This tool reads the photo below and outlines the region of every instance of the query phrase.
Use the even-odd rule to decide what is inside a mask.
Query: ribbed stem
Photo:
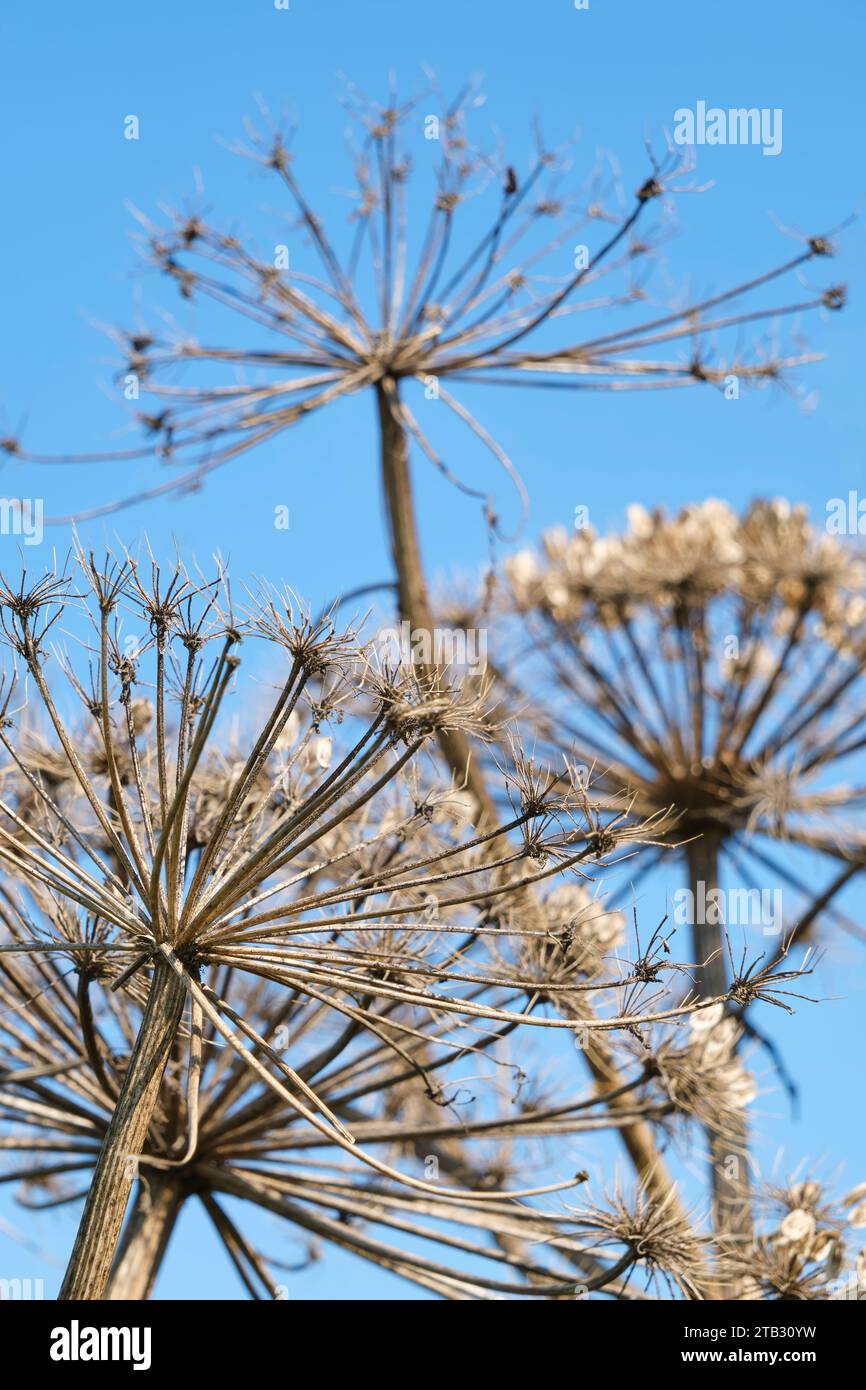
[[[686,846],[689,878],[693,908],[693,958],[699,965],[696,975],[698,989],[703,998],[724,995],[728,988],[727,952],[723,924],[700,920],[710,914],[703,910],[710,895],[719,888],[719,856],[721,844],[721,831],[710,827]],[[748,1164],[748,1124],[743,1114],[732,1132],[724,1138],[710,1129],[707,1134],[710,1157],[714,1226],[719,1236],[748,1239],[752,1229],[750,1187]],[[719,1297],[734,1297],[737,1289],[719,1287]]]
[[[109,1300],[144,1301],[150,1297],[184,1200],[183,1185],[176,1175],[149,1170],[140,1180],[111,1274],[106,1296]]]
[[[157,959],[148,1000],[135,1045],[114,1112],[101,1149],[59,1298],[63,1300],[80,1299],[100,1299],[104,1296],[140,1154],[154,1110],[161,1080],[179,1025],[185,997],[184,984],[168,963]]]
[[[412,487],[407,433],[394,413],[399,401],[397,383],[390,380],[377,386],[376,393],[380,434],[382,478],[391,546],[398,586],[398,596],[401,618],[409,623],[411,630],[428,633],[432,644],[433,622],[421,558]],[[439,741],[446,761],[459,778],[466,778],[467,789],[474,795],[480,808],[479,823],[495,824],[496,812],[477,761],[471,758],[469,741],[461,730],[439,732]]]

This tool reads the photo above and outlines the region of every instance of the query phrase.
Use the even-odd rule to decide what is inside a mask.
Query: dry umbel
[[[137,1177],[134,1200],[106,1295],[113,1299],[147,1298],[167,1256],[179,1216],[189,1203],[202,1203],[242,1285],[253,1298],[287,1298],[323,1245],[349,1252],[445,1298],[573,1297],[584,1288],[619,1295],[624,1265],[594,1256],[569,1212],[515,1201],[498,1189],[517,1186],[520,1164],[539,1163],[539,1145],[602,1131],[606,1120],[598,1097],[530,1102],[516,1081],[521,1069],[501,1055],[503,1029],[453,1030],[444,1019],[433,1029],[418,1011],[386,1004],[375,1012],[377,1037],[353,1020],[334,1026],[325,999],[303,1000],[294,992],[223,968],[212,987],[228,1017],[235,1015],[270,1044],[362,1146],[428,1177],[426,1192],[384,1182],[353,1161],[261,1081],[218,1034],[211,1021],[184,1010],[141,1154],[129,1167]],[[86,1195],[140,1024],[147,989],[135,979],[112,991],[120,962],[103,950],[86,955],[73,945],[68,953],[6,953],[0,959],[0,1111],[6,1123],[0,1181],[18,1185],[18,1199],[29,1212],[77,1206]],[[255,1210],[280,1217],[281,1239],[263,1253],[249,1227]],[[8,940],[28,937],[9,902],[2,909]],[[451,1182],[465,1189],[459,1202],[437,1191]],[[470,1090],[457,1072],[469,1070],[475,1079]],[[358,962],[357,936],[349,938]]]
[[[38,463],[156,458],[172,470],[165,481],[78,514],[92,518],[145,499],[198,488],[207,476],[317,411],[363,390],[373,395],[379,431],[379,478],[389,526],[401,617],[428,634],[435,629],[421,557],[410,467],[410,445],[483,509],[491,540],[502,532],[493,490],[467,484],[431,440],[423,406],[413,411],[408,394],[421,392],[467,428],[476,443],[515,484],[524,513],[528,496],[519,470],[493,432],[461,398],[464,385],[603,391],[651,390],[722,384],[732,374],[744,384],[786,383],[789,370],[816,359],[797,342],[780,352],[777,326],[809,312],[842,308],[844,287],[802,288],[774,300],[776,283],[834,255],[832,235],[805,236],[794,254],[702,300],[652,301],[645,276],[675,195],[695,190],[689,154],[669,143],[657,154],[648,145],[646,177],[629,193],[611,161],[591,174],[583,186],[572,182],[572,142],[554,151],[536,130],[535,151],[521,174],[499,149],[484,150],[469,128],[481,94],[470,84],[436,115],[422,116],[422,101],[439,105],[438,92],[375,103],[349,84],[345,98],[352,122],[351,234],[345,249],[306,195],[296,169],[293,139],[262,109],[263,130],[249,125],[247,142],[236,148],[276,181],[288,199],[288,213],[310,244],[317,273],[297,268],[281,242],[275,256],[261,256],[249,237],[212,225],[201,211],[173,212],[163,228],[143,217],[145,259],[168,279],[183,301],[216,307],[214,338],[139,326],[114,334],[124,355],[122,378],[133,377],[152,405],[137,415],[146,442],[128,450],[47,458],[9,436],[0,444],[13,458]],[[447,762],[475,799],[475,820],[492,823],[495,807],[461,730],[442,730],[439,736]],[[741,352],[740,329],[771,325],[767,340]],[[576,315],[601,313],[595,332],[572,332]],[[427,172],[420,171],[415,146],[435,155]]]
[[[633,506],[625,534],[600,536],[591,528],[549,531],[541,552],[523,551],[509,559],[502,643],[494,661],[500,706],[521,710],[546,757],[563,768],[563,780],[591,781],[594,798],[609,806],[624,799],[640,821],[670,806],[678,813],[656,849],[645,852],[631,881],[636,889],[668,846],[685,860],[689,900],[676,899],[675,920],[692,926],[696,983],[709,996],[735,989],[736,1015],[744,1020],[752,998],[748,974],[725,940],[724,886],[729,879],[748,909],[767,884],[798,899],[797,915],[775,923],[778,943],[766,961],[778,965],[792,946],[804,943],[821,918],[851,927],[832,901],[863,865],[864,837],[850,819],[863,793],[842,779],[863,742],[862,679],[866,658],[862,558],[855,548],[811,527],[804,509],[782,502],[757,501],[742,515],[714,499],[672,515]],[[713,1167],[719,1227],[748,1230],[748,1192],[727,1190],[719,1157]],[[814,868],[804,869],[806,851],[826,868],[816,889]]]
[[[863,1185],[840,1199],[834,1197],[817,1177],[792,1178],[785,1184],[768,1186],[758,1203],[759,1228],[751,1242],[745,1244],[734,1242],[723,1243],[723,1257],[743,1284],[743,1298],[772,1300],[822,1300],[863,1296],[863,1254],[851,1259],[852,1235],[866,1223],[862,1198],[866,1189]]]
[[[405,100],[392,88],[384,105],[346,84],[354,184],[348,189],[350,237],[334,238],[304,191],[296,166],[294,139],[261,104],[260,120],[234,148],[275,180],[318,265],[318,275],[297,267],[295,254],[263,257],[239,231],[223,232],[198,211],[177,211],[160,227],[141,214],[144,256],[188,302],[214,304],[256,333],[247,345],[201,341],[184,333],[138,327],[113,334],[124,353],[123,377],[132,372],[154,407],[136,418],[149,440],[140,449],[70,459],[155,457],[182,470],[136,497],[116,500],[81,515],[100,515],[144,498],[197,487],[208,474],[339,398],[370,389],[376,395],[383,438],[383,488],[395,510],[410,503],[397,460],[411,439],[447,478],[482,503],[491,529],[500,525],[492,496],[464,484],[443,460],[405,396],[404,384],[427,388],[509,475],[526,501],[518,471],[494,436],[453,391],[454,383],[619,391],[666,389],[708,383],[721,388],[732,373],[744,384],[784,380],[789,369],[816,359],[799,347],[781,356],[771,340],[743,356],[737,341],[741,325],[784,320],[809,311],[842,307],[844,288],[799,289],[791,299],[742,308],[741,301],[835,253],[832,235],[803,236],[796,254],[703,300],[643,308],[654,297],[646,284],[674,196],[695,191],[691,154],[667,141],[659,154],[647,146],[646,178],[629,194],[613,160],[602,162],[581,185],[573,176],[574,140],[551,149],[537,127],[527,170],[519,172],[500,147],[484,148],[471,128],[483,95],[470,83],[446,106],[435,86]],[[571,329],[579,315],[622,311],[626,326],[580,334]],[[9,436],[2,446],[22,460],[45,461]],[[177,367],[193,366],[199,381],[177,385]]]
[[[522,551],[508,563],[511,612],[521,617],[512,642],[530,642],[523,658],[534,701],[501,672],[498,678],[512,708],[524,709],[551,761],[565,755],[567,768],[591,779],[595,796],[626,796],[639,819],[672,805],[679,812],[668,842],[680,846],[691,859],[728,862],[749,887],[770,877],[802,894],[806,902],[796,939],[805,939],[820,908],[833,918],[831,898],[862,862],[863,836],[846,818],[863,794],[840,780],[864,740],[861,685],[866,661],[864,570],[861,554],[829,535],[813,530],[803,509],[781,502],[757,502],[741,518],[722,502],[708,501],[671,517],[634,506],[626,534],[599,537],[591,529],[549,532],[542,555]],[[782,844],[816,853],[836,874],[815,894],[779,853]],[[700,955],[715,979],[723,975],[726,955],[717,920],[708,926]],[[719,885],[716,872],[703,875],[707,895]],[[645,874],[657,856],[646,855],[640,868]]]
[[[22,888],[5,909],[4,974],[28,1010],[42,991],[24,966],[61,991],[70,968],[77,976],[75,1015],[64,1034],[76,1055],[43,1059],[73,1073],[63,1084],[100,1098],[101,1112],[50,1103],[48,1121],[70,1125],[94,1169],[62,1297],[99,1297],[104,1292],[137,1166],[189,1172],[214,1139],[214,1114],[230,1152],[238,1115],[218,1090],[201,1108],[212,1065],[244,1113],[244,1080],[267,1148],[274,1113],[336,1152],[384,1192],[488,1209],[568,1188],[574,1175],[494,1191],[422,1178],[375,1152],[385,1137],[349,1104],[355,1083],[364,1095],[414,1077],[435,1105],[448,1104],[447,1068],[521,1029],[609,1033],[690,1016],[709,1001],[637,997],[641,978],[618,968],[573,983],[574,995],[593,991],[604,1004],[595,1018],[538,1007],[559,988],[524,970],[523,943],[541,929],[510,920],[510,906],[537,885],[586,872],[660,834],[658,815],[644,827],[593,807],[584,791],[564,790],[519,752],[505,779],[513,814],[497,828],[442,833],[441,817],[461,789],[438,784],[425,750],[442,727],[473,733],[487,723],[479,695],[450,688],[437,673],[380,669],[352,632],[309,617],[289,591],[266,590],[237,607],[223,573],[210,582],[125,555],[102,559],[80,552],[64,571],[2,587],[2,628],[23,681],[7,683],[0,740],[7,754],[0,861]],[[241,657],[261,645],[269,678],[284,665],[267,712],[239,746],[226,719]],[[39,1128],[42,1102],[18,1089],[52,1087],[32,1059],[20,1058],[3,1087]],[[209,1193],[210,1211],[223,1234],[230,1228],[212,1206],[226,1182],[257,1182],[273,1196],[274,1182],[223,1166]],[[559,1119],[579,1130],[595,1096],[557,1108]],[[283,1022],[302,1041],[285,1056],[271,1038]],[[50,647],[61,620],[80,656]],[[622,1126],[652,1110],[641,1102],[609,1121]],[[65,713],[70,693],[85,708],[85,727]],[[489,1114],[477,1121],[488,1134],[510,1129]],[[523,1121],[544,1133],[545,1112]]]

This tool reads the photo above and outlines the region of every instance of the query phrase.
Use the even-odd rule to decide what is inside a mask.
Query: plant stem
[[[669,1202],[669,1214],[675,1214],[687,1221],[687,1215],[677,1193],[676,1185],[666,1164],[660,1156],[650,1124],[641,1119],[619,1128],[618,1133],[644,1189],[655,1202]],[[591,1044],[582,1049],[595,1084],[596,1093],[602,1098],[623,1088],[623,1079],[615,1065],[612,1054],[600,1036],[596,1033]],[[633,1102],[632,1095],[614,1096],[606,1101],[608,1108],[615,1115],[618,1110],[629,1109]]]
[[[376,386],[376,394],[380,434],[382,476],[391,546],[398,586],[398,599],[401,617],[412,629],[429,635],[431,650],[435,650],[433,639],[434,626],[420,552],[409,460],[409,444],[407,434],[394,412],[399,400],[397,382],[387,379]],[[469,741],[461,730],[439,732],[439,742],[448,765],[476,799],[479,809],[478,824],[496,824],[497,814],[480,768],[471,757]]]
[[[381,468],[392,552],[397,579],[400,614],[412,629],[421,629],[432,636],[433,626],[418,537],[410,469],[408,436],[395,413],[399,401],[398,382],[387,378],[376,387],[381,453]],[[479,809],[475,822],[477,829],[496,825],[498,817],[479,762],[470,760],[469,741],[461,731],[439,734],[443,756],[456,777],[465,779]],[[656,1146],[650,1126],[642,1122],[621,1129],[621,1137],[645,1188],[660,1200],[669,1197],[673,1203],[674,1184]],[[599,1093],[618,1090],[623,1083],[607,1049],[599,1039],[588,1059]]]
[[[103,1298],[136,1170],[156,1102],[161,1081],[179,1025],[185,997],[184,984],[166,961],[156,960],[152,984],[135,1045],[113,1115],[102,1146],[68,1266],[59,1295],[60,1300]]]
[[[686,846],[689,878],[693,908],[693,947],[698,991],[704,997],[724,995],[728,988],[723,923],[701,921],[706,915],[707,898],[719,888],[719,856],[722,832],[711,826]],[[744,1115],[735,1133],[724,1138],[710,1129],[707,1134],[710,1156],[714,1224],[716,1232],[726,1237],[747,1238],[751,1235],[751,1208],[748,1163],[748,1126]],[[733,1296],[734,1290],[727,1289],[720,1292],[721,1297]]]
[[[150,1170],[140,1179],[133,1205],[115,1260],[106,1294],[108,1300],[143,1301],[150,1297],[184,1200],[183,1185],[177,1175]]]

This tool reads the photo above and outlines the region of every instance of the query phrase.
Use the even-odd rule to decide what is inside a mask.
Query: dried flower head
[[[693,1223],[685,1219],[672,1201],[652,1202],[642,1190],[630,1195],[618,1187],[600,1204],[574,1213],[581,1226],[598,1232],[595,1243],[589,1248],[597,1252],[611,1247],[626,1247],[620,1258],[626,1268],[632,1266],[642,1271],[648,1284],[656,1285],[660,1282],[671,1291],[675,1289],[690,1300],[705,1297],[708,1286],[706,1241],[696,1234]]]
[[[98,515],[166,492],[195,490],[209,473],[342,397],[371,389],[377,396],[386,454],[388,436],[416,444],[428,460],[466,494],[479,500],[491,531],[500,529],[493,497],[459,480],[428,436],[424,413],[409,406],[405,385],[437,401],[468,429],[527,499],[518,471],[498,441],[454,392],[467,383],[587,391],[650,390],[710,383],[721,390],[732,373],[742,384],[779,382],[792,367],[815,359],[796,345],[781,357],[770,342],[743,356],[737,343],[737,327],[843,303],[842,287],[749,309],[727,307],[834,251],[831,236],[811,236],[783,262],[705,299],[646,309],[649,273],[663,225],[651,226],[652,211],[680,192],[696,191],[689,154],[670,145],[659,157],[648,148],[648,175],[629,194],[613,161],[602,161],[583,188],[571,185],[572,141],[556,151],[545,145],[539,130],[527,169],[519,171],[500,149],[482,149],[470,127],[481,97],[471,83],[437,114],[423,114],[422,102],[440,105],[435,90],[402,101],[392,89],[384,107],[347,85],[354,186],[350,189],[349,236],[334,237],[302,188],[293,141],[262,106],[260,129],[248,123],[248,141],[234,147],[279,183],[314,259],[313,267],[282,241],[271,258],[262,257],[247,236],[215,227],[201,212],[175,211],[166,227],[141,216],[144,256],[188,303],[212,302],[254,333],[249,342],[202,342],[190,333],[141,328],[114,334],[124,354],[122,373],[134,373],[151,404],[137,415],[146,442],[111,458],[156,457],[178,471],[135,497],[116,500],[80,515]],[[575,314],[609,311],[609,322],[581,335],[567,329]],[[9,436],[1,446],[18,460],[45,461]],[[429,211],[416,225],[411,184],[420,184]],[[177,385],[177,366],[193,368],[199,379]]]
[[[428,1137],[508,1136],[509,1124],[490,1108],[488,1086],[471,1118],[464,1112],[463,1059],[512,1075],[516,1068],[496,1058],[496,1045],[516,1029],[610,1032],[634,1027],[634,1011],[619,1012],[623,972],[588,962],[579,985],[608,1001],[600,1018],[524,1007],[538,986],[525,971],[527,941],[551,942],[550,922],[536,925],[517,908],[565,874],[588,874],[610,851],[609,817],[581,791],[548,799],[524,755],[508,774],[509,785],[531,787],[505,825],[479,830],[448,815],[465,790],[441,779],[430,738],[443,726],[467,732],[479,723],[478,702],[434,676],[383,678],[353,634],[309,619],[289,595],[269,591],[237,610],[224,573],[212,583],[194,581],[185,571],[79,553],[73,564],[77,589],[62,605],[68,653],[31,642],[34,614],[9,608],[10,641],[24,669],[31,700],[0,731],[7,760],[0,810],[0,862],[18,886],[3,913],[0,971],[19,1010],[36,1008],[34,1025],[17,1035],[0,1102],[34,1128],[49,1120],[58,1162],[27,1167],[33,1181],[94,1169],[64,1292],[88,1297],[104,1288],[133,1176],[126,1159],[199,1192],[234,1258],[258,1268],[216,1197],[252,1186],[259,1204],[400,1271],[424,1269],[439,1293],[489,1286],[333,1229],[366,1201],[387,1226],[400,1204],[422,1199],[435,1224],[450,1201],[491,1209],[491,1222],[516,1235],[521,1221],[502,1204],[575,1185],[574,1171],[513,1189],[437,1181],[389,1161],[387,1146],[406,1144],[407,1126],[378,1118],[366,1103],[412,1081],[433,1106],[452,1113]],[[599,1127],[596,1097],[519,1116],[518,1137]],[[259,655],[274,687],[257,722],[231,716],[243,662]],[[273,1157],[297,1148],[330,1150],[314,1185],[329,1189],[330,1218],[308,1214],[311,1177]],[[660,1021],[688,1015],[692,1007],[661,998],[650,1016]],[[327,1179],[336,1150],[350,1173],[351,1193]],[[544,1292],[563,1297],[575,1284],[548,1274]],[[596,946],[611,925],[585,911]],[[540,1266],[510,1262],[532,1282]],[[83,719],[69,716],[69,696],[82,702]],[[46,1083],[51,1091],[51,1115],[42,1112]],[[645,833],[632,822],[631,846]]]
[[[754,881],[764,882],[767,872],[807,894],[806,885],[776,857],[773,842],[782,840],[820,853],[827,864],[837,864],[835,888],[852,876],[862,836],[839,819],[852,794],[838,779],[860,744],[859,692],[866,663],[864,564],[859,552],[810,527],[804,510],[779,502],[756,502],[742,517],[713,499],[671,517],[631,507],[629,530],[621,536],[599,537],[589,528],[545,537],[546,560],[527,552],[508,565],[514,609],[528,625],[534,640],[534,661],[526,680],[537,679],[547,699],[533,698],[541,745],[552,760],[558,747],[573,762],[594,768],[594,793],[627,794],[640,817],[673,805],[679,812],[668,841],[700,855],[711,842]],[[800,921],[803,936],[813,921],[808,900]],[[824,888],[808,898],[826,907],[829,899]]]
[[[824,1300],[836,1297],[841,1273],[846,1266],[848,1238],[856,1222],[850,1208],[850,1199],[834,1199],[821,1181],[810,1179],[791,1179],[787,1185],[767,1187],[756,1204],[759,1216],[759,1228],[753,1241],[743,1246],[723,1245],[723,1259],[735,1276],[744,1280],[742,1297],[771,1300]]]

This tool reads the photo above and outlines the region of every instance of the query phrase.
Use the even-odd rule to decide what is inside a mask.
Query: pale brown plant
[[[562,192],[571,156],[548,151],[540,137],[528,172],[523,178],[497,153],[488,155],[470,143],[465,121],[475,95],[466,91],[442,115],[430,216],[410,266],[409,174],[404,142],[420,119],[418,100],[377,106],[350,89],[348,103],[363,132],[356,160],[356,239],[344,262],[297,181],[288,140],[277,129],[264,136],[253,130],[247,153],[282,181],[323,268],[323,279],[273,264],[234,233],[224,234],[196,212],[173,215],[167,232],[146,224],[146,254],[176,285],[185,301],[201,295],[237,312],[265,333],[260,347],[208,346],[184,336],[169,340],[142,328],[120,336],[132,372],[156,405],[139,419],[151,441],[142,449],[109,454],[111,460],[151,455],[186,468],[145,493],[94,510],[98,514],[146,497],[199,486],[208,473],[337,398],[368,388],[375,396],[380,435],[380,478],[386,501],[401,613],[415,629],[433,630],[433,619],[421,559],[410,472],[410,441],[452,481],[482,502],[492,536],[500,527],[492,496],[462,484],[437,451],[406,399],[405,386],[418,383],[463,422],[525,493],[517,470],[497,440],[453,392],[454,382],[624,390],[722,383],[731,373],[744,383],[783,381],[789,368],[814,359],[798,345],[781,354],[773,343],[719,354],[718,344],[747,323],[777,321],[805,310],[841,308],[845,292],[837,286],[745,312],[735,302],[833,252],[830,236],[807,237],[797,255],[704,301],[657,307],[625,328],[556,341],[555,326],[574,312],[635,306],[648,296],[639,272],[655,239],[644,227],[650,206],[667,206],[670,194],[693,190],[689,163],[670,147],[659,157],[649,152],[649,173],[628,203],[615,176],[596,175],[580,193]],[[469,746],[466,722],[440,723],[436,733],[449,765],[472,799],[472,818],[486,835],[495,827],[496,801]],[[639,1173],[667,1196],[671,1185],[648,1133],[636,1125],[623,1133]],[[458,215],[472,202],[479,208],[492,193],[495,206],[486,227],[468,249],[457,246]],[[555,262],[574,237],[604,229],[586,264],[562,275]],[[590,1058],[599,1085],[617,1094],[620,1084],[609,1056]],[[216,384],[211,368],[255,371],[256,381]],[[178,386],[171,377],[176,366],[201,365],[201,384]],[[3,446],[22,461],[45,462],[9,436]],[[655,357],[659,344],[689,345],[683,356]],[[429,666],[423,677],[438,683],[442,670]],[[605,290],[605,280],[620,275],[623,287]],[[605,292],[580,298],[596,284]],[[98,456],[69,455],[70,463]]]
[[[381,669],[351,631],[308,616],[290,591],[265,590],[238,607],[221,572],[211,584],[145,560],[78,553],[62,572],[0,586],[2,629],[23,681],[7,686],[0,741],[7,755],[0,862],[21,890],[5,899],[0,959],[12,1010],[33,1010],[33,1027],[17,1032],[1,1105],[48,1134],[59,1164],[28,1168],[31,1179],[94,1169],[61,1298],[103,1296],[136,1172],[202,1181],[205,1204],[239,1268],[259,1268],[218,1201],[218,1194],[247,1195],[311,1232],[325,1234],[441,1291],[511,1289],[337,1232],[342,1179],[316,1178],[328,1191],[329,1219],[293,1205],[305,1185],[298,1158],[283,1166],[280,1148],[326,1148],[325,1168],[349,1166],[347,1203],[371,1201],[386,1226],[401,1206],[438,1219],[449,1202],[462,1223],[475,1208],[492,1213],[483,1229],[502,1238],[512,1269],[532,1283],[540,1276],[532,1260],[510,1248],[525,1220],[559,1232],[554,1212],[512,1217],[515,1204],[574,1186],[574,1174],[517,1185],[431,1181],[377,1153],[377,1146],[409,1140],[408,1127],[356,1105],[413,1081],[437,1109],[453,1109],[461,1062],[491,1055],[516,1030],[604,1035],[690,1017],[710,1001],[671,1002],[625,965],[541,982],[524,945],[551,932],[517,911],[529,891],[596,870],[661,834],[665,817],[653,816],[643,828],[592,806],[585,792],[560,788],[519,751],[503,775],[514,812],[503,824],[484,831],[455,827],[450,807],[463,791],[437,781],[423,751],[443,726],[470,734],[487,726],[483,701],[427,673]],[[416,1126],[418,1141],[517,1138],[651,1125],[660,1104],[637,1096],[647,1077],[641,1068],[620,1093],[563,1100],[528,1112],[482,1107],[472,1116]],[[267,713],[239,746],[226,721],[241,655],[260,645],[274,690]],[[85,708],[90,731],[67,715],[63,685]],[[547,1009],[553,997],[587,1002],[591,995],[600,1008]],[[48,645],[62,627],[73,643],[71,655]],[[143,1245],[160,1255],[153,1223],[144,1222]],[[293,1040],[286,1053],[274,1044],[281,1023]],[[551,1297],[566,1293],[557,1275],[543,1285]],[[564,1257],[581,1254],[565,1235]]]
[[[484,149],[471,131],[471,118],[482,97],[471,83],[434,117],[423,106],[440,104],[436,88],[402,100],[393,86],[384,105],[346,84],[355,183],[349,192],[352,233],[345,249],[305,193],[296,166],[293,138],[262,107],[264,130],[248,125],[248,141],[234,147],[275,179],[320,267],[318,275],[259,252],[244,234],[219,229],[200,211],[178,211],[161,228],[142,215],[145,259],[169,279],[184,301],[214,304],[226,314],[225,339],[202,341],[186,333],[137,327],[114,335],[125,357],[120,376],[135,379],[154,408],[140,411],[135,422],[146,434],[144,446],[105,454],[69,454],[65,462],[158,458],[171,476],[135,495],[79,512],[79,518],[104,515],[136,501],[197,488],[213,472],[319,410],[361,391],[373,394],[379,430],[378,482],[385,500],[402,618],[427,633],[435,627],[422,563],[410,465],[410,445],[483,508],[491,538],[503,532],[492,489],[478,490],[463,482],[429,437],[428,411],[409,406],[411,389],[434,396],[437,408],[458,419],[517,487],[524,513],[528,496],[519,470],[495,435],[455,392],[465,384],[620,392],[722,384],[733,375],[744,385],[786,381],[791,369],[816,359],[797,342],[780,352],[773,336],[743,354],[739,330],[843,306],[843,287],[803,288],[777,303],[751,303],[769,287],[835,253],[831,235],[806,236],[795,254],[707,298],[664,303],[647,288],[648,273],[674,196],[695,191],[691,154],[667,140],[660,154],[647,147],[646,177],[630,195],[613,163],[592,171],[582,187],[572,176],[573,142],[552,150],[537,129],[528,169],[518,171],[500,148]],[[460,731],[443,731],[443,748],[458,777],[466,777],[481,816],[493,813],[489,795]],[[32,451],[11,435],[1,447],[21,461],[59,462]],[[573,332],[571,322],[583,313],[606,319],[593,332]],[[236,327],[256,332],[245,345],[232,336]],[[574,255],[575,240],[586,237],[586,262]],[[609,311],[622,311],[626,326],[611,328]],[[420,184],[420,222],[412,189]]]
[[[633,892],[667,846],[683,859],[692,904],[675,902],[672,922],[692,926],[696,981],[705,994],[733,992],[742,1021],[751,1002],[750,979],[725,933],[724,885],[736,887],[747,907],[767,884],[794,894],[798,909],[779,923],[766,961],[777,966],[794,945],[806,944],[818,921],[833,921],[859,935],[859,929],[835,909],[833,899],[861,868],[866,844],[853,819],[864,790],[843,780],[864,744],[863,688],[866,648],[863,560],[857,549],[811,527],[804,510],[782,502],[757,502],[740,517],[722,502],[708,501],[671,516],[634,506],[624,535],[599,536],[592,528],[550,531],[539,554],[524,550],[507,561],[510,593],[504,604],[509,635],[496,666],[500,700],[523,712],[545,756],[561,765],[563,781],[578,778],[606,805],[625,799],[639,820],[672,806],[677,818],[632,876]],[[720,1156],[713,1166],[719,1226],[748,1231],[748,1201],[742,1185],[731,1195]],[[721,1144],[716,1123],[710,1144],[718,1156],[730,1152],[730,1130]],[[793,1001],[781,994],[775,1002],[785,1008]],[[745,1148],[745,1130],[734,1152]]]

